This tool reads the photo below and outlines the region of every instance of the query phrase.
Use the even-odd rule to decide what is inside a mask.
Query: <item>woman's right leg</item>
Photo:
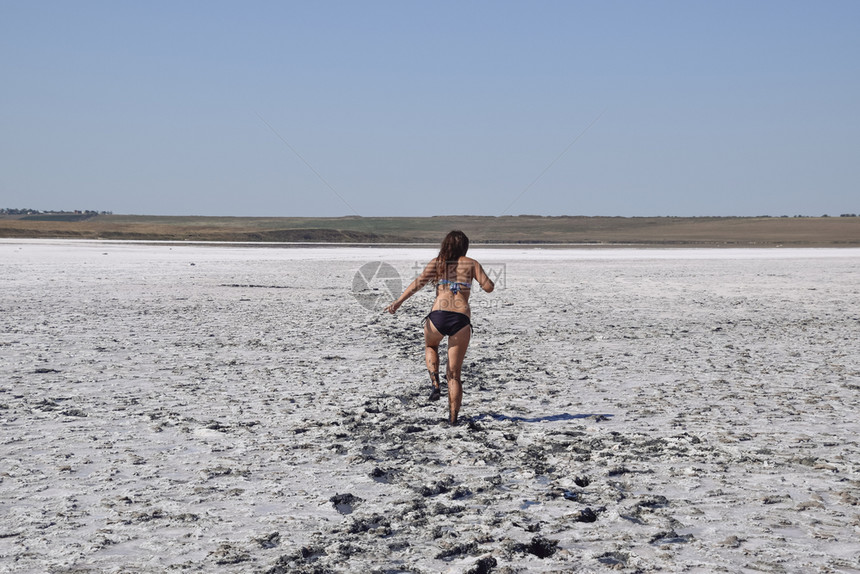
[[[438,351],[438,347],[443,337],[428,318],[424,325],[425,345],[425,361],[431,380],[433,387],[429,400],[438,400],[440,396],[439,364]]]

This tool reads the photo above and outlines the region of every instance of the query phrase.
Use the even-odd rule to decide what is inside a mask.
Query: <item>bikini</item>
[[[467,326],[472,327],[469,316],[462,313],[442,310],[436,310],[430,312],[425,318],[421,325],[429,319],[439,332],[445,336],[452,336]],[[457,294],[462,289],[471,289],[471,283],[458,282],[445,279],[439,279],[438,285],[447,285],[453,294]]]
[[[441,279],[437,281],[439,285],[449,285],[451,292],[455,294],[455,295],[459,293],[461,289],[471,289],[471,283],[460,282],[452,281],[445,279]]]
[[[429,320],[443,336],[452,336],[458,332],[463,328],[467,326],[472,327],[469,316],[462,313],[442,310],[430,311],[424,321]]]

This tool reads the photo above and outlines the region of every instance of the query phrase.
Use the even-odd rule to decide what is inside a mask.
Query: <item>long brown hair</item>
[[[446,279],[454,272],[456,272],[456,264],[459,258],[465,256],[469,247],[469,238],[461,231],[457,230],[453,230],[446,235],[441,244],[440,250],[436,260],[436,271],[437,279]]]

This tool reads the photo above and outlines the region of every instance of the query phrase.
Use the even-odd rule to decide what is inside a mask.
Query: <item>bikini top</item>
[[[459,282],[453,281],[446,279],[442,279],[438,280],[438,285],[448,285],[451,292],[455,294],[459,293],[461,289],[471,289],[471,283]]]

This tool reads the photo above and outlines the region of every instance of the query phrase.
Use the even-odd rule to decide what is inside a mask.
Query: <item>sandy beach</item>
[[[433,299],[429,288],[409,300],[394,317],[380,308],[434,253],[433,249],[267,247],[0,239],[0,572],[31,573],[277,573],[754,572],[860,572],[860,249],[474,249],[470,252],[498,279],[496,292],[472,294],[474,333],[465,365],[462,425],[448,426],[445,400],[430,404],[420,325]]]

